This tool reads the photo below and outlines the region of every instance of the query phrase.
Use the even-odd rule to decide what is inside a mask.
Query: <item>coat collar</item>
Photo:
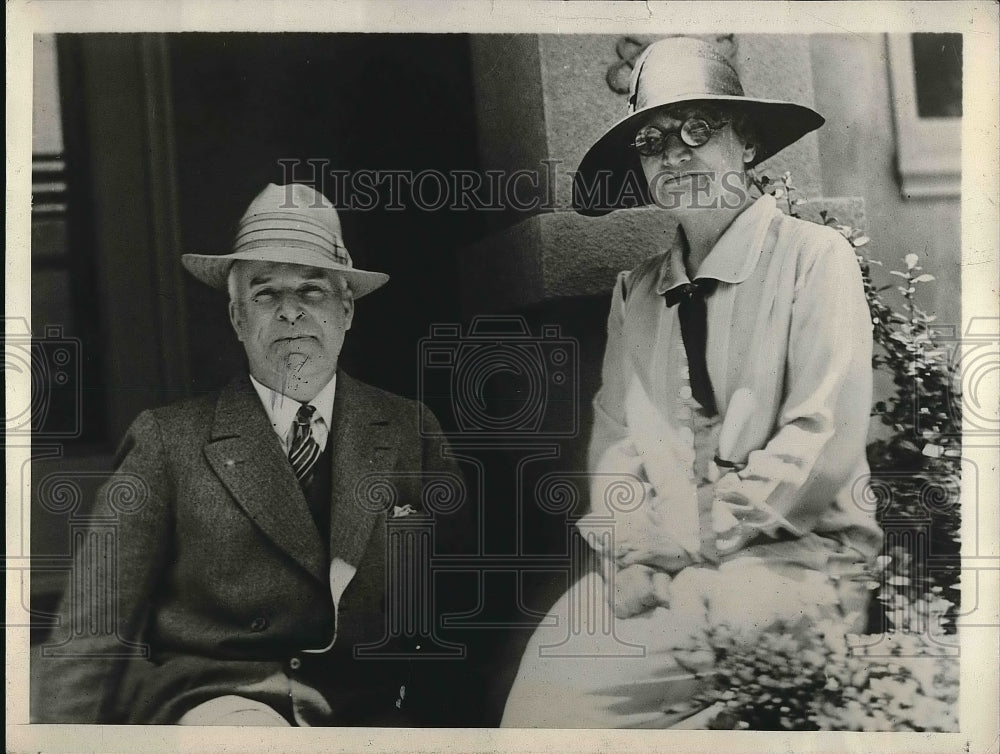
[[[242,376],[221,392],[216,408],[211,436],[203,451],[210,464],[234,498],[265,535],[315,577],[326,582],[329,564],[304,496],[259,399],[248,378]],[[392,469],[395,453],[395,435],[385,401],[376,390],[339,371],[331,425],[332,461],[330,555],[357,567],[376,521],[385,513],[357,504],[357,490],[363,477],[377,470]]]
[[[741,283],[749,277],[757,265],[769,226],[778,210],[773,196],[766,194],[759,198],[736,218],[721,236],[701,265],[695,279],[712,278],[726,283],[735,284]],[[691,282],[688,278],[683,261],[684,244],[679,229],[660,266],[656,292],[660,295],[671,289]]]

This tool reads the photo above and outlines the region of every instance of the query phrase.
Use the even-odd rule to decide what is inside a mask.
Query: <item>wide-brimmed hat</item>
[[[251,203],[239,222],[231,253],[223,255],[182,254],[182,265],[195,277],[214,288],[225,289],[230,268],[235,261],[246,260],[286,263],[335,270],[346,278],[356,300],[385,284],[389,278],[387,274],[354,268],[352,259],[343,242],[338,214],[327,198],[311,187],[301,184],[276,185],[270,183]]]
[[[746,97],[737,73],[727,59],[707,43],[693,38],[674,37],[653,42],[636,61],[631,76],[627,115],[610,128],[586,153],[574,178],[573,207],[578,213],[589,216],[600,216],[617,209],[649,203],[648,190],[637,152],[631,146],[636,131],[649,111],[666,106],[687,103],[715,103],[738,108],[755,124],[757,153],[747,167],[753,167],[822,125],[826,120],[809,107],[781,100]]]

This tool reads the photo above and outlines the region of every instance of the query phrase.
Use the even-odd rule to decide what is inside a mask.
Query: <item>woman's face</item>
[[[679,211],[699,209],[738,209],[749,199],[746,187],[745,166],[755,155],[755,146],[743,142],[729,124],[694,107],[664,108],[651,113],[636,132],[654,138],[662,136],[663,151],[650,156],[639,156],[654,206]],[[691,146],[681,139],[681,127],[691,118],[703,119],[708,125],[707,141],[699,146]]]

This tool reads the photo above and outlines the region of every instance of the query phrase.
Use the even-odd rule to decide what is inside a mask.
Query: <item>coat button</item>
[[[260,632],[265,630],[268,626],[268,622],[266,618],[260,617],[256,617],[252,622],[250,627],[252,632]]]
[[[289,665],[292,670],[298,670],[301,666],[301,661],[298,657],[294,657],[289,660]]]

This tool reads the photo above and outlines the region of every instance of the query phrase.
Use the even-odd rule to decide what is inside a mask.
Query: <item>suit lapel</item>
[[[256,393],[247,378],[236,381],[223,390],[218,400],[211,438],[203,450],[208,462],[235,500],[267,537],[315,577],[326,582],[328,567],[324,557],[324,549],[301,489]]]
[[[392,484],[393,480],[385,473],[393,468],[396,454],[398,429],[387,409],[387,403],[374,389],[355,380],[343,372],[338,372],[330,439],[332,446],[332,505],[330,543],[331,557],[341,559],[354,567],[358,566],[376,522],[384,521],[386,505],[380,504],[373,484],[380,481]]]

